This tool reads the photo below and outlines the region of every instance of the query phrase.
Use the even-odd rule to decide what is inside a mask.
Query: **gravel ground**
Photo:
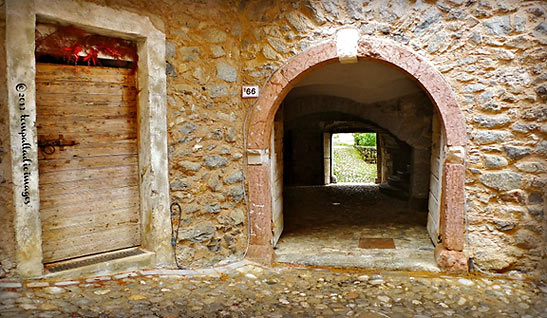
[[[113,276],[106,276],[84,280],[64,281],[0,282],[0,317],[7,317],[194,317],[416,317],[547,317],[547,287],[540,282],[524,278],[517,279],[484,277],[464,277],[437,275],[420,272],[370,272],[351,269],[318,268],[277,265],[268,267],[245,261],[212,270],[159,270],[139,271]]]
[[[377,173],[377,169],[375,164],[369,164],[364,161],[359,153],[360,152],[351,146],[335,146],[333,156],[334,166],[333,170],[338,182],[345,183],[347,182],[352,183],[374,183]]]

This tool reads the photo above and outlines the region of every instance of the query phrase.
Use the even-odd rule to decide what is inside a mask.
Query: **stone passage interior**
[[[285,200],[284,213],[285,227],[275,250],[277,261],[297,264],[350,267],[360,267],[373,269],[431,271],[439,271],[433,256],[433,246],[426,229],[427,212],[410,209],[406,201],[392,198],[380,192],[379,186],[372,185],[336,185],[291,187],[285,188]],[[372,241],[372,248],[360,248],[360,241],[367,238],[383,238],[392,239],[396,248],[385,248],[377,242]]]
[[[403,72],[391,66],[370,61],[361,61],[355,64],[330,64],[319,68],[306,75],[285,98],[275,117],[271,142],[273,216],[272,223],[275,251],[277,261],[315,265],[348,266],[385,269],[438,271],[433,253],[438,236],[440,185],[441,139],[438,117],[431,102],[421,88]],[[334,149],[337,145],[334,136],[353,132],[370,133],[375,136],[375,177],[366,184],[338,184],[333,171]],[[393,244],[396,248],[380,248]]]

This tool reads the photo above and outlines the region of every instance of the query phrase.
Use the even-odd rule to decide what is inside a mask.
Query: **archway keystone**
[[[443,174],[441,202],[440,229],[442,243],[438,244],[435,253],[436,260],[440,267],[447,271],[467,271],[467,257],[465,251],[465,214],[464,195],[466,130],[464,118],[449,84],[437,70],[422,56],[395,42],[373,38],[363,38],[359,40],[357,53],[359,60],[371,60],[391,65],[406,73],[420,85],[430,98],[440,117],[442,124],[442,132],[448,152],[447,158],[443,164]],[[313,70],[330,63],[339,63],[336,41],[329,41],[313,47],[293,57],[269,78],[262,89],[262,93],[252,109],[247,124],[247,142],[248,156],[254,156],[250,153],[269,153],[271,133],[275,115],[282,101],[299,80]],[[270,184],[270,161],[264,160],[249,160],[247,166],[247,184],[249,191],[250,244],[247,257],[270,263],[273,257],[271,216],[272,212],[272,202]]]

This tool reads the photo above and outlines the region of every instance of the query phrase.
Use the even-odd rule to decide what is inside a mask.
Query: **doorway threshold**
[[[44,274],[43,278],[68,279],[72,279],[91,276],[104,275],[109,275],[121,272],[130,271],[153,266],[155,253],[143,249],[138,247],[135,247],[88,256],[81,257],[63,261],[47,264],[44,265]]]
[[[299,253],[276,252],[276,262],[283,263],[311,266],[346,267],[353,268],[360,268],[370,270],[401,271],[416,271],[437,272],[441,271],[434,259],[431,251],[410,251],[407,258],[400,257],[399,252],[392,252],[384,250],[378,251],[371,251],[368,253],[355,253],[344,251],[326,250],[315,254]]]

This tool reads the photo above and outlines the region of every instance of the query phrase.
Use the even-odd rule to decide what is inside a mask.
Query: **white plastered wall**
[[[121,10],[117,10],[79,1],[63,0],[6,0],[6,17],[7,78],[11,149],[15,213],[16,249],[17,271],[22,277],[36,277],[43,274],[39,202],[37,140],[35,123],[36,119],[35,80],[35,25],[37,19],[74,25],[89,31],[108,36],[113,36],[136,41],[138,45],[138,71],[139,154],[140,197],[142,236],[142,247],[155,253],[154,266],[171,265],[173,262],[170,242],[169,187],[168,179],[166,111],[165,35],[151,23],[149,18]],[[21,123],[24,118],[26,127],[25,137],[31,145],[29,149],[22,149]],[[22,192],[29,192],[26,202]],[[24,172],[30,173],[24,183]],[[23,166],[25,158],[28,164],[24,171]]]

